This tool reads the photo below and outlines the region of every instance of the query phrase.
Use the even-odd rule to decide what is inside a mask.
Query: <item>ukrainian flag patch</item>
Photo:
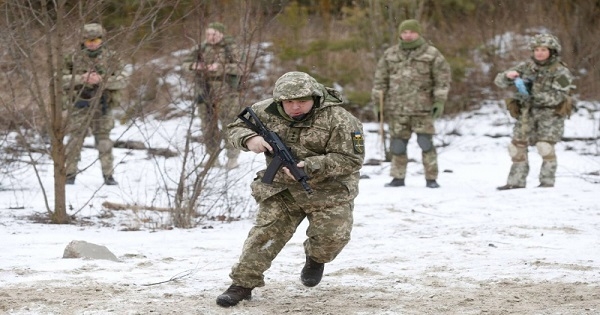
[[[355,153],[359,153],[360,154],[364,153],[364,138],[361,132],[359,131],[353,131],[355,132],[351,132],[352,140],[354,151]]]

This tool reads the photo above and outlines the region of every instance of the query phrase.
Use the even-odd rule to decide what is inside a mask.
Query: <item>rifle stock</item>
[[[270,144],[273,149],[272,153],[273,158],[272,162],[268,165],[266,172],[262,179],[262,183],[272,183],[276,174],[282,167],[286,167],[297,181],[301,184],[305,191],[309,194],[313,193],[312,189],[307,182],[309,178],[302,168],[297,167],[297,163],[289,149],[276,133],[268,129],[259,119],[254,111],[250,107],[246,107],[238,116],[248,127],[262,137],[266,142]]]

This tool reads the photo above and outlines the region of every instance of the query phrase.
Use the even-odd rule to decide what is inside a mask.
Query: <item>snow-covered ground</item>
[[[77,212],[77,225],[37,224],[30,219],[33,214],[45,212],[44,197],[31,168],[22,166],[2,181],[0,195],[0,314],[506,314],[600,314],[600,130],[600,104],[585,103],[567,122],[565,138],[586,137],[596,139],[561,142],[556,146],[559,164],[555,188],[536,188],[541,159],[533,147],[529,155],[531,168],[526,189],[499,192],[494,188],[504,184],[511,163],[506,148],[510,141],[511,117],[496,103],[491,101],[478,110],[437,121],[440,189],[426,189],[420,151],[413,136],[409,144],[409,165],[406,188],[383,188],[389,180],[389,164],[363,167],[362,173],[371,177],[361,180],[352,239],[337,259],[326,265],[323,281],[316,288],[304,288],[298,278],[305,259],[302,247],[306,223],[302,224],[266,274],[266,287],[254,289],[254,298],[231,309],[217,307],[214,300],[230,283],[227,275],[238,256],[247,233],[252,225],[251,219],[228,222],[201,220],[195,229],[170,229],[169,214],[155,210],[109,210],[102,207],[104,202],[151,207],[170,207],[182,156],[167,159],[136,150],[115,149],[117,187],[103,186],[95,149],[85,148],[80,166],[93,163],[66,192],[70,213]],[[263,166],[263,158],[252,153],[241,154],[241,167],[228,172],[219,168],[214,174],[214,181],[227,183],[225,199],[234,201],[226,206],[213,196],[212,214],[227,213],[225,206],[249,218],[256,208],[248,187],[254,172]],[[183,119],[169,121],[147,120],[131,128],[116,126],[112,139],[140,140],[159,148],[182,149],[187,122]],[[65,246],[74,239],[107,246],[121,261],[62,259]],[[375,123],[365,123],[367,158],[381,158],[383,154]],[[53,205],[52,164],[44,159],[38,166],[49,204]],[[85,143],[92,146],[92,137]]]

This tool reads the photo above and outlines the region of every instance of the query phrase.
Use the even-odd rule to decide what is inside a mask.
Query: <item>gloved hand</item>
[[[435,102],[432,109],[431,114],[433,118],[434,119],[440,118],[443,113],[444,109],[444,103],[442,102]]]

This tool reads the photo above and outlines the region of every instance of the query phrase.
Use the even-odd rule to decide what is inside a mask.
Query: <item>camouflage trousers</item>
[[[408,165],[407,144],[413,132],[417,134],[417,141],[422,150],[422,161],[425,172],[425,176],[427,180],[435,180],[438,176],[437,152],[431,138],[435,134],[435,130],[432,117],[428,116],[398,116],[391,119],[388,124],[390,129],[391,145],[390,144],[392,154],[390,175],[395,178],[405,178]]]
[[[242,110],[239,101],[239,95],[225,84],[218,82],[209,82],[210,88],[208,95],[201,89],[199,95],[201,101],[197,103],[198,113],[200,120],[200,126],[202,133],[202,138],[208,154],[213,154],[221,149],[221,144],[226,138],[226,126],[237,118],[237,116]],[[240,151],[233,148],[226,140],[225,147],[228,160],[237,160]]]
[[[539,178],[540,184],[545,185],[554,185],[557,166],[557,160],[554,148],[555,143],[561,140],[564,130],[564,118],[556,114],[554,108],[533,108],[529,110],[523,108],[520,115],[513,128],[513,136],[511,144],[509,146],[509,151],[512,161],[511,168],[507,180],[507,184],[515,186],[525,187],[527,177],[529,172],[528,147],[535,145],[543,161],[540,169]]]
[[[69,116],[67,124],[67,134],[69,137],[66,146],[66,171],[68,175],[77,174],[78,170],[78,164],[81,158],[81,152],[85,138],[88,133],[90,127],[95,140],[95,146],[98,151],[102,172],[104,176],[113,175],[113,162],[114,158],[112,153],[113,143],[110,138],[110,132],[114,126],[114,120],[110,108],[105,110],[103,114],[100,106],[98,105],[85,108],[69,108]]]
[[[270,267],[272,262],[286,244],[292,237],[300,223],[307,217],[309,226],[306,232],[307,238],[304,242],[304,253],[316,261],[322,263],[327,263],[333,260],[349,242],[353,223],[353,202],[345,202],[326,208],[311,206],[310,202],[297,202],[287,190],[261,202],[254,227],[250,231],[244,244],[242,253],[238,262],[233,266],[230,277],[235,285],[251,288],[264,286],[264,272]],[[300,261],[304,262],[304,258]]]

